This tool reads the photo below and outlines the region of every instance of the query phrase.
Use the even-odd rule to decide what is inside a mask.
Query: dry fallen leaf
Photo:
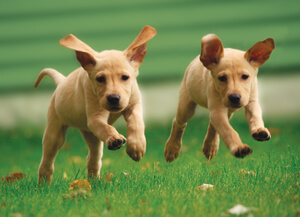
[[[210,184],[204,184],[206,183],[202,184],[201,186],[198,186],[194,189],[201,191],[213,190],[214,185]]]
[[[113,173],[108,173],[106,177],[106,180],[109,182],[111,182],[114,175]]]
[[[6,207],[6,203],[4,202],[2,203],[1,203],[0,207],[4,207],[5,208]]]
[[[90,184],[87,180],[83,179],[79,179],[81,180],[76,180],[71,183],[70,186],[69,190],[83,189],[90,190],[92,189]]]
[[[22,179],[26,177],[26,174],[22,173],[13,173],[12,175],[10,172],[8,177],[2,177],[1,180],[3,181],[10,182],[14,182],[14,181]]]

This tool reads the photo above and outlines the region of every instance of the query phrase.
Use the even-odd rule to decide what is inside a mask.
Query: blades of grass
[[[79,168],[74,178],[74,180],[77,180],[80,170]]]

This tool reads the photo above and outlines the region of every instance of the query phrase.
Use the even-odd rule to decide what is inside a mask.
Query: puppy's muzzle
[[[107,100],[111,106],[119,106],[120,99],[120,95],[116,94],[111,94],[107,96]]]
[[[240,106],[241,96],[240,94],[230,94],[228,97],[230,103],[232,107],[238,107]]]

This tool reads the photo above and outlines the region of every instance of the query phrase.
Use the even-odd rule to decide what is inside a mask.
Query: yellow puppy
[[[138,161],[142,158],[146,150],[146,140],[144,134],[144,125],[142,114],[141,96],[136,79],[138,75],[138,68],[142,62],[146,54],[146,45],[149,40],[155,36],[156,30],[150,26],[145,26],[138,36],[129,46],[125,51],[109,50],[97,52],[81,41],[74,36],[70,35],[60,41],[60,44],[75,51],[77,59],[82,66],[66,77],[53,69],[44,69],[39,75],[34,86],[36,87],[45,75],[49,75],[57,86],[52,98],[48,113],[48,121],[43,140],[43,154],[39,169],[39,183],[44,179],[50,184],[54,170],[54,164],[55,158],[59,150],[64,143],[66,131],[69,126],[78,128],[81,132],[85,141],[90,149],[87,158],[88,177],[96,176],[100,176],[101,160],[103,153],[103,141],[107,145],[108,149],[113,150],[118,149],[125,144],[126,140],[112,125],[122,114],[127,122],[127,153],[133,160]]]
[[[210,110],[210,122],[203,146],[203,153],[208,159],[212,159],[217,153],[219,148],[219,135],[234,156],[242,158],[252,153],[252,149],[247,145],[243,144],[238,134],[232,127],[229,122],[230,118],[235,111],[243,107],[245,108],[246,118],[249,124],[252,137],[259,141],[265,141],[271,138],[269,131],[264,126],[261,109],[258,103],[258,96],[257,79],[258,67],[266,61],[275,47],[274,40],[269,38],[257,43],[246,52],[229,48],[224,48],[219,38],[215,34],[210,34],[203,37],[201,43],[202,47],[200,56],[193,60],[188,67],[181,85],[177,113],[172,126],[171,134],[166,144],[164,154],[167,162],[171,162],[178,157],[181,147],[183,133],[189,119],[194,115],[195,109],[197,104]]]

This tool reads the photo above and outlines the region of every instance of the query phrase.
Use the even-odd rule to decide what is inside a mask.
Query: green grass
[[[141,67],[139,81],[144,82],[177,79],[182,77],[187,66],[200,52],[201,37],[208,33],[216,33],[221,39],[225,47],[231,47],[244,50],[248,49],[255,43],[268,37],[274,37],[276,48],[268,62],[260,70],[261,74],[287,73],[299,72],[300,68],[298,54],[300,47],[300,21],[299,17],[300,11],[299,1],[293,0],[280,1],[276,0],[265,0],[241,1],[231,0],[225,1],[183,0],[150,0],[140,1],[136,0],[122,1],[118,0],[106,1],[82,1],[76,0],[71,3],[67,1],[25,1],[17,0],[2,2],[0,10],[1,25],[0,44],[1,49],[0,56],[0,91],[25,90],[31,89],[38,74],[44,67],[52,67],[67,75],[79,66],[72,51],[60,46],[58,41],[70,33],[74,34],[98,51],[109,49],[125,49],[133,40],[144,25],[151,25],[157,29],[157,36],[149,42],[147,57]]]
[[[276,133],[269,142],[260,143],[251,139],[246,121],[237,117],[233,117],[232,124],[239,133],[243,141],[253,148],[253,154],[243,159],[237,159],[230,155],[229,151],[222,142],[218,155],[210,162],[205,159],[201,152],[202,141],[204,137],[208,122],[208,118],[195,118],[190,121],[186,130],[183,141],[183,149],[178,159],[170,164],[165,163],[163,156],[164,144],[169,134],[171,121],[165,126],[151,125],[146,128],[147,146],[147,152],[141,162],[135,163],[126,155],[125,148],[115,151],[105,149],[101,174],[101,180],[91,182],[92,190],[88,198],[64,199],[64,195],[69,193],[69,184],[76,179],[86,178],[86,172],[85,157],[87,153],[87,148],[77,130],[71,130],[68,134],[66,144],[57,157],[53,181],[51,187],[37,187],[37,170],[41,155],[41,150],[42,129],[23,128],[19,130],[0,133],[0,155],[1,163],[0,177],[7,176],[9,172],[23,172],[27,174],[27,178],[11,184],[0,183],[0,206],[0,216],[11,216],[19,212],[24,216],[162,216],[220,216],[223,212],[237,204],[241,204],[247,207],[255,207],[254,216],[294,216],[300,209],[299,186],[295,185],[299,182],[299,134],[300,126],[299,121],[290,122],[278,121],[267,121],[266,126],[274,128]],[[205,193],[194,189],[204,183],[214,184],[214,190]],[[256,175],[243,174],[243,171],[253,171]],[[114,174],[110,182],[106,178],[109,173]],[[118,130],[126,136],[126,130],[122,127]],[[64,172],[68,175],[67,179],[62,178]],[[74,156],[80,159],[74,164]],[[122,172],[129,173],[127,178]]]

